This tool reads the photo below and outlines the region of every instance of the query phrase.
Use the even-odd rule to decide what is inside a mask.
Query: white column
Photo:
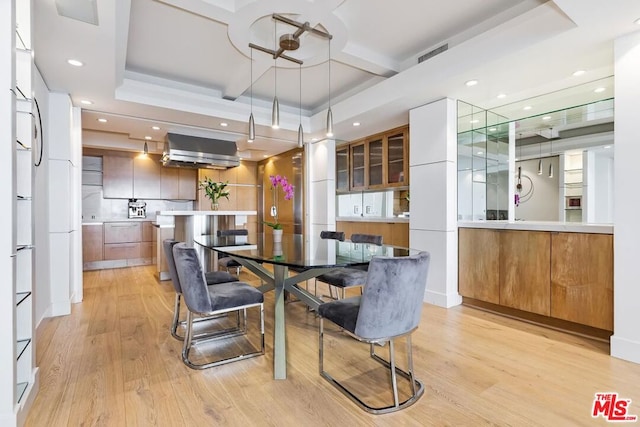
[[[640,237],[640,227],[638,217],[640,210],[640,200],[637,196],[637,165],[640,158],[640,137],[638,131],[638,101],[640,97],[640,86],[637,79],[640,74],[640,31],[620,38],[615,41],[615,148],[614,233],[614,333],[611,339],[611,355],[640,364],[640,287],[638,283],[637,250]]]
[[[308,171],[307,196],[307,219],[306,217],[307,228],[306,232],[308,236],[319,236],[321,230],[335,230],[336,225],[335,216],[335,201],[336,197],[335,192],[336,185],[335,178],[336,174],[335,153],[335,140],[329,139],[306,145],[307,158],[306,162]]]
[[[410,235],[410,247],[428,251],[432,254],[424,301],[433,304],[444,307],[449,307],[461,304],[461,297],[458,293],[457,219],[457,125],[456,102],[451,99],[444,99],[410,110],[410,192],[411,196]]]

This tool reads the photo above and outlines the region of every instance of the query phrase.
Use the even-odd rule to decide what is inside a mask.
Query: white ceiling
[[[640,18],[639,0],[447,0],[405,0],[396,3],[383,0],[137,0],[97,1],[98,26],[57,14],[56,0],[35,0],[34,47],[36,64],[50,90],[69,93],[75,105],[83,108],[83,129],[125,134],[136,148],[146,136],[161,142],[167,130],[235,140],[242,152],[255,159],[294,148],[299,120],[299,67],[279,58],[275,76],[273,57],[255,50],[251,67],[249,42],[269,48],[274,47],[274,12],[331,33],[331,101],[337,139],[352,140],[408,122],[408,109],[448,96],[485,108],[500,107],[500,114],[521,116],[522,100],[534,99],[533,114],[569,106],[541,94],[564,94],[563,90],[612,76],[614,38],[640,29],[633,21]],[[287,54],[305,61],[302,70],[302,120],[306,141],[323,137],[326,113],[329,104],[328,43],[323,39],[305,32],[299,50]],[[247,123],[251,108],[250,88],[253,69],[253,111],[258,129],[255,143],[246,143]],[[272,130],[270,125],[274,86],[281,105],[281,130]],[[449,50],[419,64],[416,58],[447,42]],[[277,36],[295,31],[294,27],[279,22],[275,28]],[[83,8],[88,0],[65,0],[66,9]],[[72,58],[85,62],[83,67],[72,67],[65,62]],[[613,87],[609,85],[599,98],[613,97]],[[466,80],[478,79],[477,86],[466,87]],[[571,76],[578,68],[587,71],[580,77]],[[94,103],[86,107],[79,102],[86,98]],[[100,117],[108,118],[107,124],[96,121]],[[151,130],[152,124],[162,127],[160,131]],[[508,96],[498,100],[499,92]]]

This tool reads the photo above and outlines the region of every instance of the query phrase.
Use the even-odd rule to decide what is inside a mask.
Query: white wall
[[[611,355],[640,364],[640,295],[640,286],[638,286],[638,242],[640,238],[640,223],[637,216],[640,211],[640,199],[637,195],[637,163],[640,156],[640,145],[638,141],[638,101],[640,97],[640,85],[637,80],[640,73],[640,31],[615,40],[615,135],[614,154],[616,165],[615,173],[614,254],[614,334],[611,339]]]
[[[410,235],[410,247],[417,249],[429,251],[431,255],[430,267],[425,294],[425,302],[444,307],[449,307],[460,304],[462,299],[458,293],[457,220],[457,115],[456,102],[451,99],[443,99],[426,105],[412,109],[409,114],[410,132],[410,192],[411,196]]]
[[[521,200],[520,205],[515,207],[515,218],[525,220],[550,221],[563,221],[559,216],[560,195],[559,192],[559,176],[560,176],[558,156],[543,158],[543,171],[542,175],[537,175],[538,167],[538,159],[534,159],[516,162],[515,167],[515,174],[517,182],[517,171],[518,167],[522,167],[521,176],[521,180],[523,188],[520,194]],[[548,178],[549,167],[549,163],[553,164],[554,172],[553,178]]]
[[[336,185],[335,178],[336,174],[335,153],[335,140],[329,139],[305,145],[305,156],[308,181],[305,186],[307,193],[305,200],[307,204],[305,222],[307,226],[306,232],[308,236],[319,237],[321,230],[335,230],[336,195],[335,191]]]

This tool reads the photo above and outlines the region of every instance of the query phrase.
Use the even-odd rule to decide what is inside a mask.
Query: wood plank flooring
[[[266,295],[265,308],[267,355],[202,371],[189,370],[180,360],[181,343],[169,336],[174,294],[170,283],[156,281],[153,266],[141,267],[84,272],[84,302],[73,306],[71,315],[43,320],[37,331],[37,363],[40,368],[40,391],[30,411],[26,426],[137,426],[246,425],[289,426],[335,425],[534,426],[605,425],[605,420],[590,417],[595,392],[616,391],[621,398],[632,399],[629,414],[640,415],[640,366],[608,356],[608,344],[561,333],[463,306],[445,309],[425,304],[420,329],[413,335],[415,372],[425,384],[425,396],[411,408],[393,414],[374,416],[364,413],[318,375],[317,319],[298,302],[287,303],[288,380],[272,380],[272,293]],[[387,375],[368,356],[368,347],[344,336],[326,321],[326,369],[365,394],[372,403],[389,396],[377,383],[387,381]],[[404,342],[397,342],[398,361],[404,361]],[[249,314],[250,329],[255,329],[256,312]],[[242,279],[258,285],[249,273],[243,273]],[[377,349],[386,358],[387,346]]]

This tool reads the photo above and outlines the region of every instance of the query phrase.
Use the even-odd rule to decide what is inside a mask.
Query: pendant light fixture
[[[550,128],[550,161],[548,177],[551,178],[555,177],[554,176],[554,171],[552,158],[551,158],[553,150],[552,147],[552,128]]]
[[[280,121],[279,116],[279,102],[277,96],[277,57],[278,56],[274,55],[274,98],[272,108],[272,129],[279,129],[279,125]],[[277,49],[277,21],[274,20],[274,51],[278,50]]]
[[[146,141],[144,142],[143,151],[143,155],[146,156],[148,155],[148,145]]]
[[[299,68],[299,117],[298,140],[298,148],[302,148],[304,144],[303,135],[303,129],[301,121],[301,110],[302,88],[302,66],[300,63]]]
[[[328,75],[329,101],[329,105],[327,113],[326,126],[326,137],[334,137],[333,128],[333,120],[331,106],[331,38],[328,38],[328,51],[329,55],[328,62]]]
[[[542,167],[541,150],[541,143],[539,143],[539,156],[538,169],[537,173],[538,175],[542,175]]]
[[[255,125],[253,113],[253,93],[252,89],[253,85],[253,48],[251,48],[251,57],[250,55],[251,63],[251,67],[250,76],[251,80],[250,87],[250,97],[251,107],[249,121],[249,132],[247,142],[250,143],[254,142],[255,138]]]

